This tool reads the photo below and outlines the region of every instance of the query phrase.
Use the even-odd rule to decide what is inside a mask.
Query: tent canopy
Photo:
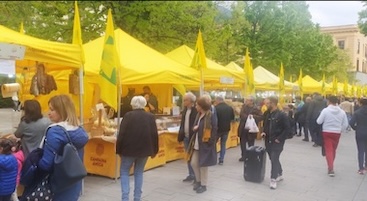
[[[255,88],[258,90],[278,90],[279,82],[280,81],[279,77],[275,75],[261,66],[257,66],[259,67],[255,68],[253,72],[254,72]],[[284,81],[284,85],[287,91],[288,90],[296,90],[298,89],[298,85],[292,83],[287,81]]]
[[[45,66],[48,71],[55,70],[63,70],[66,68],[80,68],[82,64],[82,54],[80,45],[47,41],[23,34],[0,25],[0,42],[14,44],[24,46],[26,47],[24,59],[16,62],[16,66],[19,68],[34,66],[35,68],[36,61],[40,62],[45,63]]]
[[[319,82],[308,75],[307,75],[302,78],[303,92],[303,93],[308,94],[313,94],[311,93],[317,92],[322,93],[322,81]],[[325,88],[327,92],[331,90],[330,88],[331,86],[329,84],[325,83]],[[298,81],[296,81],[295,84],[298,84]]]
[[[151,48],[139,41],[120,29],[115,29],[115,38],[117,46],[117,51],[120,58],[121,70],[120,69],[121,83],[124,85],[147,84],[174,84],[195,85],[199,86],[200,83],[199,78],[199,73],[195,70],[181,64],[165,56],[159,52]],[[85,56],[85,70],[87,76],[98,76],[100,69],[104,40],[104,35],[94,40],[83,45]]]
[[[203,70],[203,74],[205,86],[206,88],[210,85],[215,88],[215,86],[232,87],[234,87],[230,85],[220,84],[220,78],[222,77],[226,77],[233,78],[236,86],[242,86],[237,84],[241,83],[245,83],[245,76],[243,72],[239,72],[231,69],[226,68],[223,66],[215,62],[210,60],[207,58],[206,60],[208,68],[204,69]],[[166,56],[186,66],[190,66],[194,55],[194,50],[185,45],[183,45],[179,47],[166,54]]]
[[[240,66],[233,62],[231,62],[225,66],[227,68],[241,72],[244,72],[244,69],[240,67]]]

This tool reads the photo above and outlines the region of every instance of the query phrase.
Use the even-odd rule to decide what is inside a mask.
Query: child
[[[18,165],[17,160],[12,154],[12,144],[11,140],[7,139],[1,139],[0,142],[0,187],[1,185],[0,192],[0,201],[10,201],[12,193],[15,191],[18,171]]]
[[[14,201],[18,201],[18,198],[17,191],[20,179],[20,176],[22,168],[23,163],[25,158],[24,157],[23,151],[21,149],[21,142],[17,138],[13,138],[11,139],[12,143],[12,150],[13,156],[17,159],[18,169],[16,184],[16,188],[11,197],[11,200]]]

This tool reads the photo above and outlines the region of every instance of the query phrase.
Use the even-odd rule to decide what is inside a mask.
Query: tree
[[[247,3],[245,15],[251,26],[250,28],[245,28],[244,31],[248,37],[244,38],[243,42],[250,48],[251,56],[255,65],[261,65],[276,74],[279,72],[280,63],[283,62],[287,78],[291,74],[298,74],[300,68],[302,68],[306,74],[317,77],[322,74],[323,68],[331,63],[336,58],[335,49],[331,37],[322,34],[317,26],[313,24],[306,2],[280,1],[267,2],[261,1],[251,1]]]
[[[358,13],[359,16],[358,23],[361,33],[363,33],[366,37],[367,35],[367,8],[366,8]],[[367,1],[361,1],[364,5],[364,7],[366,7],[367,3]]]
[[[351,59],[346,51],[339,49],[337,49],[336,52],[337,57],[327,66],[324,71],[325,75],[329,75],[329,76],[329,77],[330,80],[332,76],[330,76],[330,75],[335,75],[336,77],[339,81],[348,80],[349,82],[350,83],[355,82],[354,81],[348,72],[349,71],[353,68],[353,65]]]

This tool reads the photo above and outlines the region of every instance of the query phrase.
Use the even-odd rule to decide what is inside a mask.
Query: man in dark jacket
[[[246,145],[247,143],[249,147],[254,145],[255,140],[257,135],[257,133],[249,133],[249,130],[245,128],[246,122],[249,115],[251,114],[255,120],[255,121],[258,125],[262,119],[262,114],[260,110],[258,109],[254,103],[255,99],[253,96],[250,96],[245,99],[245,102],[241,109],[240,116],[240,123],[238,129],[238,135],[240,138],[241,153],[241,157],[238,161],[244,161],[244,155],[246,151]]]
[[[317,124],[316,120],[320,114],[323,109],[327,107],[326,101],[323,98],[319,93],[314,93],[313,98],[308,109],[306,119],[307,124],[308,122],[309,129],[312,139],[314,143],[313,147],[317,147],[322,145],[322,139],[321,134],[322,130],[322,126]]]
[[[228,134],[231,128],[231,121],[234,120],[234,112],[232,107],[225,103],[223,97],[219,96],[217,96],[215,102],[216,100],[216,106],[215,106],[217,114],[218,120],[218,127],[217,134],[218,138],[216,139],[220,139],[220,150],[219,165],[223,164],[226,148],[226,142],[228,138]]]
[[[308,142],[309,140],[309,128],[308,124],[306,120],[308,109],[312,100],[313,99],[309,96],[305,98],[305,103],[299,112],[299,114],[298,121],[302,123],[303,125],[304,139],[302,140]],[[301,130],[300,133],[301,135]]]
[[[178,142],[184,142],[185,151],[187,152],[189,147],[189,143],[193,134],[193,128],[196,116],[197,116],[197,111],[195,107],[196,96],[193,93],[189,92],[184,95],[183,100],[184,109],[182,113],[180,129],[179,130],[178,138]],[[188,162],[188,169],[189,175],[182,181],[187,182],[194,181],[195,177],[194,172],[190,164],[190,162]]]
[[[277,104],[278,106],[278,99],[275,97],[269,97],[268,107],[267,105],[268,110],[264,114],[264,129],[261,135],[265,138],[265,144],[269,157],[271,161],[271,176],[270,189],[277,189],[277,182],[283,180],[282,173],[282,169],[280,161],[279,162],[280,155],[283,150],[284,144],[288,134],[290,131],[290,124],[287,115],[278,109]]]

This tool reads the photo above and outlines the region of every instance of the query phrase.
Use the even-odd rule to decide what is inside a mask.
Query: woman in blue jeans
[[[117,139],[116,148],[116,152],[121,158],[121,162],[120,173],[121,177],[122,201],[129,201],[129,194],[130,190],[129,179],[129,173],[130,169],[134,164],[134,201],[140,201],[142,194],[143,174],[145,165],[149,156],[154,158],[158,151],[158,133],[154,115],[145,111],[144,108],[147,102],[143,96],[136,96],[131,99],[131,104],[133,111],[126,113],[121,123],[120,130]]]

